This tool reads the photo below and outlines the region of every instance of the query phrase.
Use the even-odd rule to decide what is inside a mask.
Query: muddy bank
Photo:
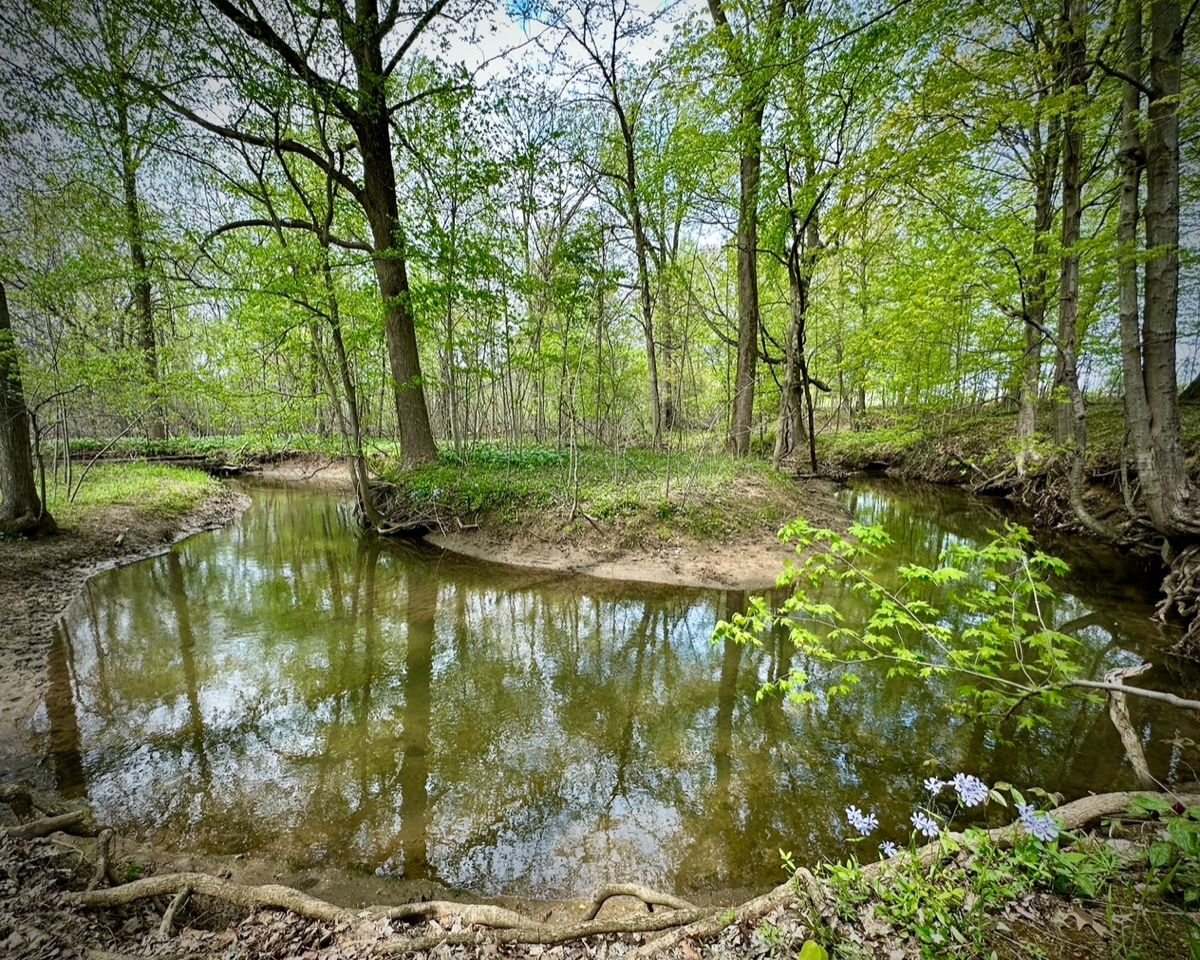
[[[724,537],[699,540],[665,522],[639,528],[627,520],[585,519],[570,523],[561,511],[550,509],[523,516],[518,523],[491,513],[461,517],[446,516],[423,539],[443,549],[485,561],[616,580],[714,589],[763,590],[773,586],[786,560],[795,557],[794,549],[777,540],[778,523],[766,520],[731,526]],[[845,529],[850,515],[838,496],[839,486],[831,481],[812,479],[798,481],[786,500],[772,499],[780,517],[805,516],[813,525]],[[300,484],[321,489],[351,491],[350,465],[343,461],[304,456],[260,466],[247,476],[268,483]],[[749,484],[743,493],[748,513],[767,495]]]
[[[793,548],[783,544],[769,531],[740,536],[731,543],[649,542],[635,546],[607,542],[601,533],[593,543],[557,542],[543,540],[521,528],[505,527],[456,532],[430,533],[425,540],[444,549],[486,561],[616,580],[732,590],[763,590],[773,586],[787,559],[796,557]]]
[[[30,740],[30,723],[46,692],[46,662],[54,622],[90,576],[103,570],[154,555],[189,535],[223,526],[249,505],[249,497],[224,489],[178,519],[164,519],[145,515],[132,505],[112,505],[96,511],[77,525],[48,538],[33,541],[0,539],[0,661],[6,666],[0,673],[0,781],[15,779],[37,782],[39,775]]]
[[[779,523],[763,520],[731,526],[724,537],[698,540],[666,525],[632,529],[620,521],[589,520],[582,532],[564,532],[565,517],[547,515],[509,524],[491,516],[479,519],[477,529],[444,529],[427,534],[426,539],[437,546],[478,559],[507,564],[617,580],[717,589],[764,590],[773,586],[787,559],[795,559],[795,549],[776,538]],[[838,496],[838,485],[823,480],[804,480],[796,483],[794,495],[782,507],[786,520],[803,515],[812,525],[845,529],[850,519],[848,510]]]

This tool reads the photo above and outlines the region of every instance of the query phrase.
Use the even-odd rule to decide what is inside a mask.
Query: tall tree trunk
[[[165,435],[165,409],[160,388],[152,291],[145,248],[145,238],[137,176],[137,169],[128,117],[128,107],[123,88],[118,84],[115,104],[117,115],[123,197],[125,209],[127,242],[134,272],[133,289],[134,304],[137,316],[137,343],[142,355],[149,394],[150,413],[147,419],[149,435],[159,440]]]
[[[1080,113],[1086,100],[1087,19],[1089,15],[1086,0],[1064,0],[1062,51],[1063,84],[1068,100],[1063,121],[1061,262],[1059,300],[1058,343],[1059,357],[1057,387],[1066,393],[1065,401],[1059,400],[1056,406],[1056,432],[1060,441],[1068,442],[1072,449],[1069,489],[1072,512],[1085,527],[1099,538],[1112,539],[1116,533],[1090,513],[1083,496],[1087,448],[1086,407],[1078,376],[1079,242],[1081,233],[1083,176],[1082,163],[1084,134]]]
[[[757,371],[758,341],[760,317],[757,266],[759,188],[760,184],[762,127],[765,110],[765,92],[751,98],[743,111],[740,123],[743,140],[739,164],[739,214],[737,240],[737,273],[738,337],[732,412],[728,442],[729,451],[738,457],[749,454]]]
[[[789,284],[790,323],[785,350],[785,379],[781,392],[780,415],[773,461],[776,468],[784,457],[795,449],[803,434],[807,439],[810,468],[815,473],[818,469],[815,443],[812,387],[807,364],[806,345],[807,319],[811,287],[820,240],[815,211],[810,212],[807,225],[802,227],[794,209],[789,211],[792,234],[787,261]],[[810,182],[815,173],[814,165],[810,159],[808,173]],[[807,429],[803,424],[807,414]]]
[[[394,383],[395,401],[403,462],[409,467],[436,462],[437,451],[430,422],[413,317],[404,238],[400,225],[382,52],[381,28],[376,5],[372,0],[356,0],[356,19],[349,37],[358,80],[357,109],[353,124],[360,152],[363,172],[364,206],[373,239],[373,264],[384,309],[384,322],[390,369]]]
[[[1179,269],[1179,132],[1178,103],[1183,43],[1179,0],[1153,0],[1151,7],[1151,35],[1149,121],[1145,154],[1146,172],[1145,239],[1149,255],[1146,261],[1142,342],[1142,366],[1148,424],[1148,442],[1134,447],[1148,508],[1156,529],[1169,538],[1193,538],[1200,534],[1200,502],[1185,465],[1181,443],[1176,358]]]
[[[646,345],[653,442],[657,447],[662,441],[663,422],[661,392],[659,382],[657,347],[655,337],[649,263],[649,245],[645,231],[638,186],[636,154],[633,130],[619,96],[615,75],[610,75],[611,101],[621,129],[625,159],[624,185],[634,239],[638,278],[641,319]]]
[[[1061,145],[1059,120],[1051,118],[1043,135],[1040,116],[1043,111],[1046,95],[1040,95],[1037,112],[1031,132],[1035,155],[1033,161],[1036,179],[1034,205],[1034,238],[1033,245],[1034,273],[1024,319],[1025,350],[1022,359],[1017,433],[1018,439],[1017,469],[1020,476],[1026,474],[1032,454],[1032,439],[1036,431],[1036,416],[1047,308],[1050,294],[1049,285],[1048,248],[1055,215],[1054,197]]]
[[[24,398],[18,351],[12,331],[5,286],[0,282],[0,499],[0,533],[34,535],[53,532],[56,528],[55,522],[39,499],[36,486],[27,408]]]
[[[1137,83],[1127,81],[1123,90],[1120,163],[1122,186],[1118,234],[1122,249],[1119,270],[1119,308],[1126,420],[1146,506],[1155,529],[1165,537],[1164,557],[1170,565],[1158,614],[1180,613],[1188,626],[1177,652],[1200,659],[1200,500],[1182,455],[1177,387],[1176,356],[1179,265],[1179,126],[1177,108],[1184,41],[1178,0],[1151,0],[1149,123],[1145,145],[1140,141],[1142,92]],[[1143,24],[1141,0],[1129,0],[1124,33],[1125,73],[1134,80],[1142,76]],[[1137,238],[1139,181],[1144,170],[1146,181],[1144,314],[1139,325]]]
[[[366,212],[372,232],[374,247],[373,264],[384,309],[384,321],[390,371],[394,382],[394,394],[403,461],[409,467],[435,462],[438,454],[430,423],[413,319],[404,240],[398,225],[395,177],[385,115],[360,133],[366,197]]]

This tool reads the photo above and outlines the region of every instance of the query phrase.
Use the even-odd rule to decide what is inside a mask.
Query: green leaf
[[[828,952],[824,947],[812,940],[807,940],[803,945],[798,955],[798,960],[828,960],[829,956]]]

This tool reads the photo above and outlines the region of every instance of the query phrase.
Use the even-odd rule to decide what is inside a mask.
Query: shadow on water
[[[604,881],[630,879],[692,893],[766,887],[780,877],[779,848],[808,861],[845,852],[841,811],[850,802],[877,809],[885,836],[899,840],[924,776],[958,770],[1074,793],[1132,785],[1104,710],[1078,700],[1054,715],[1051,725],[1009,742],[946,710],[953,691],[937,684],[921,689],[867,670],[856,696],[795,708],[754,697],[761,683],[802,667],[820,684],[825,667],[804,661],[783,637],[771,636],[760,649],[711,643],[714,623],[746,605],[742,594],[608,582],[498,566],[358,537],[335,496],[294,489],[262,489],[253,507],[228,529],[190,539],[166,554],[95,578],[64,616],[50,660],[46,756],[61,790],[87,798],[119,830],[154,841],[212,852],[258,851],[305,864],[330,863],[409,877],[425,877],[481,894],[556,897],[586,894]],[[1091,552],[1052,615],[1081,639],[1082,662],[1092,674],[1160,651],[1164,638],[1148,618],[1153,589],[1117,560]],[[989,503],[947,492],[872,482],[846,494],[859,518],[885,525],[898,541],[887,559],[930,564],[955,539],[977,542],[1003,521]],[[1155,770],[1171,767],[1176,734],[1195,735],[1170,708],[1134,702],[1135,718]],[[835,598],[852,615],[854,598]],[[1159,683],[1195,682],[1162,674]]]

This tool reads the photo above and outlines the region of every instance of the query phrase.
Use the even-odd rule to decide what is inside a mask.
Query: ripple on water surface
[[[845,853],[842,809],[851,802],[878,812],[881,838],[900,839],[924,776],[961,771],[1075,793],[1130,783],[1117,739],[1101,709],[1079,702],[1055,715],[1051,727],[1009,744],[947,711],[949,690],[912,687],[867,670],[855,696],[796,708],[754,697],[761,684],[802,666],[820,687],[822,667],[803,662],[782,636],[756,648],[712,644],[713,625],[745,604],[745,595],[609,582],[501,567],[358,537],[335,496],[301,490],[255,489],[255,505],[228,529],[194,537],[161,556],[97,576],[64,615],[52,653],[46,719],[47,752],[61,790],[86,796],[119,831],[171,845],[213,852],[252,851],[439,881],[480,894],[557,897],[587,894],[602,882],[631,879],[682,892],[764,887],[778,879],[781,847],[804,862]],[[1053,615],[1084,640],[1080,662],[1093,674],[1153,652],[1164,640],[1149,623],[1146,584],[1096,557],[1070,557],[1083,566]],[[860,518],[883,523],[897,539],[890,560],[931,564],[949,542],[978,542],[1001,521],[966,496],[877,483],[849,491],[849,504]],[[1165,769],[1181,717],[1156,705],[1132,704],[1153,764]]]

